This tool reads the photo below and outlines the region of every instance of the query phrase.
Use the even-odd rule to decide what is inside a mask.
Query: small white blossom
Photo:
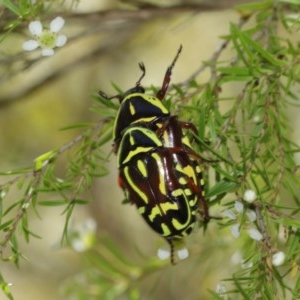
[[[240,233],[240,228],[239,224],[235,224],[231,227],[231,231],[232,235],[236,238],[239,237]]]
[[[61,30],[64,25],[65,22],[63,18],[61,17],[56,17],[56,18],[52,20],[50,24],[50,28],[51,32],[56,33]]]
[[[253,118],[253,122],[258,123],[260,120],[260,116],[259,115],[255,115]]]
[[[285,253],[281,251],[280,251],[276,253],[272,256],[272,265],[275,266],[279,266],[283,264],[285,260]]]
[[[246,190],[243,196],[244,201],[245,201],[249,203],[253,203],[256,199],[256,192],[252,190],[248,189],[249,190]]]
[[[236,220],[237,218],[233,211],[229,209],[226,209],[224,212],[225,216],[232,220]]]
[[[74,250],[78,252],[82,252],[87,250],[91,248],[94,245],[96,237],[96,233],[97,225],[94,219],[90,218],[88,219],[71,230],[71,245]]]
[[[244,209],[244,207],[243,203],[239,201],[235,201],[235,202],[234,206],[236,210],[238,213],[242,213]]]
[[[248,233],[251,238],[257,241],[258,241],[262,240],[263,236],[262,235],[256,228],[251,228],[247,230]]]
[[[230,260],[233,265],[236,265],[240,264],[243,259],[242,260],[242,255],[240,251],[236,251],[231,257]]]
[[[159,248],[157,253],[157,257],[158,255],[159,259],[164,260],[168,259],[170,256],[170,251],[167,249],[163,248]]]
[[[182,260],[186,259],[189,255],[189,252],[187,248],[185,247],[177,251],[178,258],[181,260]]]
[[[41,35],[43,30],[42,25],[40,21],[34,21],[30,22],[29,26],[29,30],[33,36],[39,36]]]
[[[255,211],[249,209],[246,211],[246,215],[249,221],[249,222],[253,222],[256,221],[256,217],[257,219]]]
[[[31,51],[36,49],[41,46],[42,50],[42,56],[50,56],[54,54],[54,47],[62,47],[67,41],[67,37],[64,35],[58,35],[58,33],[63,27],[65,22],[62,17],[57,17],[51,21],[49,30],[48,28],[44,29],[40,21],[34,21],[30,22],[29,26],[29,30],[35,39],[36,40],[29,40],[23,43],[22,47],[26,51]]]
[[[253,266],[253,262],[249,261],[242,260],[241,264],[241,268],[244,269],[248,269],[252,267]]]
[[[218,283],[215,290],[217,294],[221,295],[227,292],[226,286],[225,282],[222,281]]]
[[[250,209],[245,209],[244,206],[243,202],[239,201],[234,201],[234,206],[236,213],[234,213],[234,211],[230,209],[225,209],[224,214],[231,220],[237,220],[239,219],[239,215],[243,215],[244,211],[249,223],[250,222],[252,223],[256,221],[256,212]],[[241,226],[238,222],[235,224],[231,226],[231,231],[232,235],[236,238],[240,236]],[[248,233],[253,239],[258,240],[262,239],[261,233],[258,230],[254,229],[248,229]],[[242,228],[244,228],[243,224]]]
[[[5,190],[1,190],[0,195],[0,196],[1,199],[5,198],[5,197],[7,193]]]

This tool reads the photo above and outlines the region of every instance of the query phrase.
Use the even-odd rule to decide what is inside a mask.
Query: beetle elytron
[[[185,133],[186,128],[198,133],[193,123],[179,121],[177,116],[172,116],[162,102],[164,98],[170,82],[172,70],[181,51],[181,45],[172,63],[167,69],[162,86],[155,97],[146,94],[140,83],[145,74],[145,68],[143,64],[139,63],[142,74],[134,87],[130,89],[122,95],[113,96],[108,98],[102,91],[101,96],[108,99],[119,98],[120,106],[114,126],[114,152],[118,155],[119,185],[124,191],[128,202],[136,205],[138,211],[152,229],[167,240],[171,248],[171,261],[174,265],[174,243],[180,243],[192,230],[197,221],[197,216],[200,212],[205,223],[209,221],[208,209],[204,197],[204,184],[201,167],[201,158],[192,148],[188,137]]]

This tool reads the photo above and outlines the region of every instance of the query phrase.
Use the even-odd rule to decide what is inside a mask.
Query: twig
[[[18,212],[8,232],[5,236],[1,244],[0,251],[0,256],[3,256],[3,253],[15,232],[16,232],[18,225],[22,219],[28,208],[31,202],[33,196],[39,185],[41,177],[41,171],[37,171],[33,173],[34,181],[30,187],[26,195],[24,200],[20,205]]]

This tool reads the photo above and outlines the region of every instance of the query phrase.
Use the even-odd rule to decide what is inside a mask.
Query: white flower
[[[158,255],[159,259],[164,260],[170,257],[170,251],[167,249],[163,248],[159,248],[157,253],[157,257]]]
[[[255,211],[248,209],[246,212],[247,217],[249,221],[249,222],[253,222],[256,221],[256,217],[257,219]]]
[[[83,252],[89,249],[94,245],[96,238],[96,233],[97,225],[94,219],[90,218],[79,224],[72,229],[70,234],[71,238],[71,245],[74,250],[78,252]]]
[[[251,228],[247,230],[248,233],[251,238],[257,241],[258,241],[262,240],[263,236],[262,235],[256,228]]]
[[[240,251],[236,251],[235,254],[234,252],[230,259],[231,263],[234,265],[240,264],[242,260],[242,255]]]
[[[244,269],[248,269],[252,268],[253,264],[253,262],[249,261],[242,260],[241,263],[241,268]]]
[[[6,194],[7,194],[6,190],[1,190],[0,195],[1,200],[2,199],[5,198]]]
[[[239,201],[235,201],[235,202],[234,206],[236,210],[238,213],[242,213],[244,209],[244,207],[243,203]]]
[[[215,290],[217,294],[221,295],[226,293],[227,291],[226,287],[226,283],[223,281],[222,281],[218,283]]]
[[[256,199],[256,192],[252,190],[248,189],[249,190],[246,190],[243,196],[244,201],[245,201],[249,203],[253,203]]]
[[[231,231],[232,235],[236,238],[239,237],[240,233],[240,228],[239,224],[234,224],[233,226],[232,224]]]
[[[285,253],[281,251],[280,251],[276,253],[272,256],[272,265],[275,266],[279,266],[283,264],[285,260]]]
[[[252,267],[254,263],[249,260],[244,260],[242,257],[241,253],[238,251],[239,252],[235,252],[232,256],[231,259],[231,263],[235,265],[236,265],[240,264],[242,269],[248,269]]]
[[[67,41],[67,37],[64,35],[58,35],[58,33],[63,27],[65,22],[62,17],[57,17],[51,21],[50,25],[50,29],[44,29],[40,21],[34,21],[30,22],[29,27],[30,33],[34,36],[35,40],[29,40],[24,42],[22,46],[24,50],[29,51],[34,50],[40,46],[42,49],[42,56],[50,56],[54,54],[54,47],[62,47]]]
[[[258,123],[260,120],[260,116],[259,115],[255,115],[253,118],[253,122]]]
[[[224,215],[230,219],[232,220],[236,220],[237,218],[233,211],[229,209],[227,209],[224,211]]]
[[[177,251],[178,258],[181,260],[182,260],[186,259],[189,255],[189,252],[187,248],[185,247]]]
[[[230,209],[226,209],[224,212],[225,216],[234,221],[238,219],[239,215],[245,214],[247,217],[248,221],[247,223],[251,222],[251,223],[255,222],[257,217],[255,211],[254,211],[250,209],[245,209],[244,206],[243,202],[239,201],[235,201],[234,206],[236,213],[236,214]],[[232,235],[236,238],[240,236],[241,227],[243,229],[244,227],[242,223],[242,226],[238,223],[235,224],[231,226],[231,231]],[[262,235],[261,234],[258,230],[251,228],[247,230],[250,237],[256,240],[260,240],[262,239]],[[253,193],[255,194],[256,199],[256,195],[254,191],[248,190],[248,191],[251,195],[249,196],[253,197]]]

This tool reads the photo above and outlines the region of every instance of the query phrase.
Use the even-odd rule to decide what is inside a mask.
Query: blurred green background
[[[0,170],[7,170],[27,166],[39,155],[52,149],[59,147],[79,134],[80,130],[61,131],[60,128],[79,122],[98,120],[98,116],[89,109],[92,105],[92,94],[101,89],[109,95],[115,93],[111,81],[125,90],[133,86],[139,75],[138,62],[143,61],[148,72],[143,80],[144,86],[161,84],[166,68],[174,56],[179,45],[183,44],[183,51],[173,73],[172,82],[176,83],[185,80],[201,65],[201,61],[208,59],[220,44],[220,36],[228,34],[229,22],[237,22],[240,16],[230,7],[233,1],[215,1],[215,9],[196,11],[178,11],[156,16],[138,16],[127,23],[124,19],[112,16],[104,23],[101,29],[78,39],[72,39],[52,57],[40,60],[38,64],[0,85]],[[21,248],[28,261],[22,261],[20,270],[9,264],[1,264],[1,270],[6,276],[6,280],[13,283],[11,290],[17,300],[63,299],[60,292],[64,281],[81,270],[81,255],[69,249],[61,249],[59,245],[64,224],[64,217],[60,208],[40,209],[41,219],[33,214],[30,223],[34,232],[43,237],[42,239],[32,239],[29,245],[24,243]],[[110,237],[120,248],[130,260],[134,261],[138,251],[146,256],[155,256],[158,247],[164,244],[161,238],[154,234],[130,205],[120,204],[124,197],[117,185],[116,157],[112,156],[109,165],[110,175],[96,180],[91,193],[94,199],[90,205],[77,207],[72,218],[72,226],[78,226],[90,218],[96,221],[99,234],[108,233]],[[215,289],[220,280],[230,274],[230,258],[234,253],[219,251],[221,246],[214,236],[214,246],[199,256],[192,253],[199,254],[199,243],[210,243],[214,234],[212,225],[205,236],[199,231],[192,235],[190,239],[191,257],[175,267],[169,266],[144,279],[142,283],[146,295],[153,291],[154,298],[142,298],[147,299],[209,299],[207,289]],[[92,32],[93,25],[102,14],[91,16],[91,12],[107,7],[114,8],[114,1],[91,1],[82,1],[76,9],[79,15],[86,11],[88,20],[83,15],[79,18],[66,18],[66,24],[63,30],[64,34],[71,35],[89,26]],[[21,46],[24,40],[18,37],[6,39],[2,45],[3,51],[22,52]],[[202,269],[196,268],[200,260],[213,255],[213,262],[218,273],[211,274],[211,262],[202,261]],[[95,51],[100,44],[107,46],[99,51]],[[107,145],[107,154],[111,151],[111,145]],[[24,93],[28,88],[30,93]],[[120,26],[124,21],[124,28]]]

